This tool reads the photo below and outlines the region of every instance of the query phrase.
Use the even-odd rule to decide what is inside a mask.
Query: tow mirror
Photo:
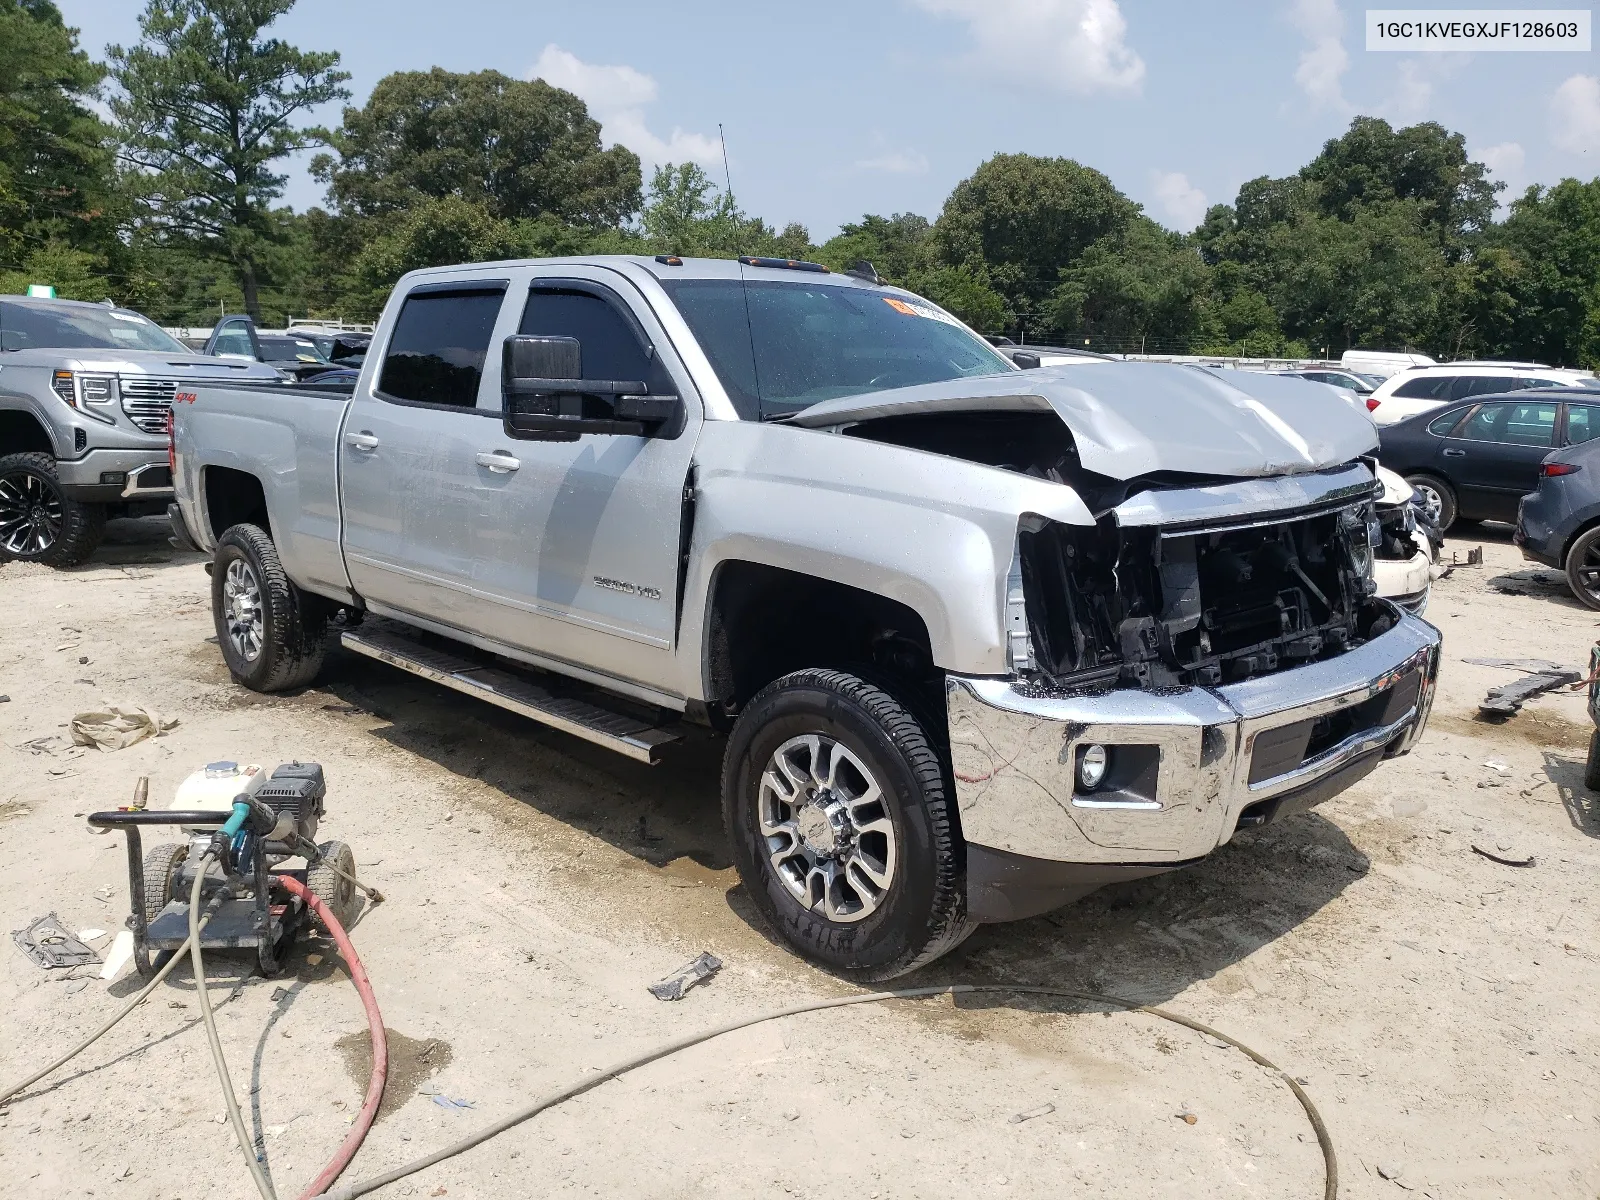
[[[683,401],[676,395],[650,395],[647,383],[641,380],[584,379],[580,340],[564,336],[514,335],[504,339],[502,373],[504,426],[508,436],[525,440],[572,441],[587,433],[641,436],[674,436],[682,423]]]
[[[1038,369],[1041,365],[1041,359],[1038,354],[1019,350],[1011,355],[1013,363],[1020,369]]]

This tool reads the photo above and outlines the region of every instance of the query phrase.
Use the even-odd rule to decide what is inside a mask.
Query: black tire
[[[188,857],[189,848],[187,844],[163,843],[153,847],[146,853],[142,865],[144,893],[144,919],[147,929],[172,899],[187,899],[178,895],[175,887],[179,870]],[[163,950],[151,957],[136,954],[134,960],[136,968],[142,977],[151,978],[169,960],[173,951]]]
[[[108,514],[105,505],[74,501],[63,494],[54,458],[46,453],[28,452],[0,456],[0,559],[42,563],[56,568],[80,565],[94,553],[102,539]]]
[[[303,593],[286,576],[270,536],[256,525],[242,524],[227,528],[218,541],[211,574],[212,603],[217,639],[230,673],[237,682],[257,692],[285,691],[310,684],[321,668],[326,648],[327,606],[320,598]],[[228,588],[236,576],[254,581],[256,601],[247,608],[260,618],[243,621],[233,619],[245,610],[237,600],[234,617],[230,617]]]
[[[329,861],[352,878],[356,874],[354,856],[349,846],[341,841],[329,841],[318,846],[321,858],[307,870],[306,884],[311,893],[332,911],[333,916],[347,930],[356,915],[356,889],[353,883],[330,868]],[[319,932],[328,933],[328,928],[322,917],[313,910],[312,919],[315,927]]]
[[[1591,791],[1600,792],[1600,729],[1592,730],[1584,776],[1584,784]]]
[[[725,826],[736,867],[756,907],[780,936],[802,956],[850,980],[867,983],[889,979],[919,968],[959,945],[977,925],[966,916],[965,851],[945,770],[921,723],[890,693],[840,670],[808,669],[789,674],[768,685],[745,708],[731,734],[724,765],[722,787]],[[768,842],[760,827],[762,777],[778,750],[794,739],[817,733],[849,751],[879,783],[882,815],[890,821],[895,839],[894,869],[871,909],[859,917],[836,920],[794,895],[769,857]],[[852,891],[848,881],[845,890],[867,908],[867,891]],[[861,832],[857,845],[883,835]]]
[[[1438,498],[1438,509],[1436,524],[1441,534],[1447,532],[1451,526],[1457,522],[1459,515],[1458,501],[1452,486],[1444,480],[1434,475],[1423,473],[1418,473],[1406,476],[1407,482],[1423,493],[1425,503],[1430,493]]]
[[[1600,525],[1583,532],[1576,538],[1567,552],[1564,567],[1569,586],[1577,599],[1588,608],[1600,610]]]

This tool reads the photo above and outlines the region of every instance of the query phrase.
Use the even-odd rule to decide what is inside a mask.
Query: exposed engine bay
[[[1167,473],[1120,481],[1083,470],[1069,429],[1049,412],[999,411],[894,416],[860,422],[840,432],[991,465],[1073,487],[1097,519],[1093,528],[1035,519],[1025,521],[1019,537],[1019,558],[1028,637],[1021,653],[1013,640],[1013,664],[1048,689],[1125,686],[1148,688],[1229,683],[1338,654],[1392,627],[1386,607],[1373,601],[1373,553],[1400,539],[1379,524],[1372,496],[1349,497],[1313,510],[1255,515],[1196,526],[1121,527],[1115,507],[1143,491],[1205,487],[1225,480]]]

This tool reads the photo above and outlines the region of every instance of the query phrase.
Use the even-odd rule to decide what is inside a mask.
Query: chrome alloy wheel
[[[1421,498],[1421,506],[1430,523],[1437,525],[1440,520],[1443,510],[1443,498],[1436,487],[1425,482],[1413,485]]]
[[[804,907],[840,924],[858,922],[880,908],[894,882],[897,860],[897,839],[882,788],[862,760],[837,741],[817,733],[786,740],[773,754],[761,778],[758,797],[759,824],[773,870],[791,895]]]
[[[36,555],[49,549],[59,539],[64,523],[62,498],[49,481],[30,471],[19,470],[0,477],[0,549],[15,556]]]
[[[229,562],[224,579],[224,613],[228,636],[235,651],[245,662],[253,662],[260,656],[264,641],[264,618],[260,585],[250,565],[242,559],[235,559]]]

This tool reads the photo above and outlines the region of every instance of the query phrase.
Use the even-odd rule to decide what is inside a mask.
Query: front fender
[[[790,570],[884,596],[915,610],[927,628],[935,662],[944,670],[981,675],[1009,674],[1003,623],[1006,589],[1021,515],[1033,514],[1068,523],[1091,525],[1094,519],[1072,489],[1008,471],[842,435],[773,424],[707,422],[697,449],[694,525],[682,628],[685,661],[703,665],[710,594],[717,567],[728,561],[744,561]]]

